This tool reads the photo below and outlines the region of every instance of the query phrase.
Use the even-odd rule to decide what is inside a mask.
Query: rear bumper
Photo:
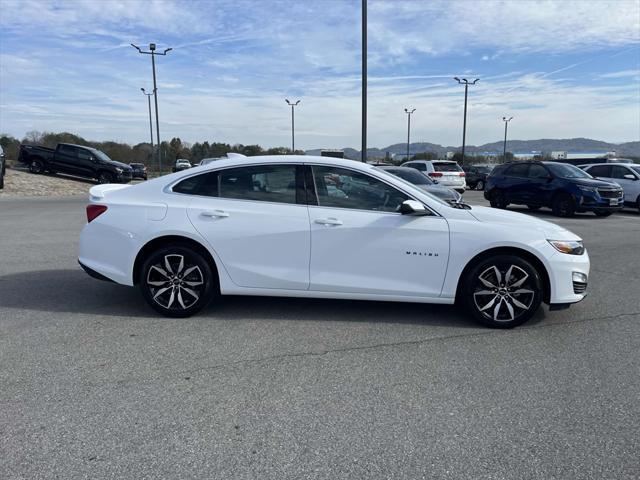
[[[100,280],[111,282],[114,282],[111,279],[90,268],[84,264],[78,258],[78,262],[81,267],[87,274],[93,278]]]

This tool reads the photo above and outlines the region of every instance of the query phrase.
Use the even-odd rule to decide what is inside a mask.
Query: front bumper
[[[549,302],[550,305],[559,305],[576,303],[584,299],[587,295],[587,289],[590,266],[590,260],[587,252],[581,255],[572,255],[556,252],[550,259],[549,279],[551,288]],[[586,281],[574,281],[582,275],[585,276]]]
[[[575,200],[577,212],[613,212],[621,210],[624,206],[624,195],[621,189],[619,192],[611,193],[607,192],[607,197],[603,197],[599,192],[586,192],[579,196]]]

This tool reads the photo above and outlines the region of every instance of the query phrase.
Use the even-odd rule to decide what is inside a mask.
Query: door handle
[[[224,218],[229,217],[229,213],[225,212],[221,210],[215,210],[213,211],[205,211],[201,212],[201,215],[205,217],[211,217]]]
[[[315,222],[316,223],[329,226],[336,226],[341,225],[344,223],[342,221],[335,218],[324,218],[320,219],[316,219]]]

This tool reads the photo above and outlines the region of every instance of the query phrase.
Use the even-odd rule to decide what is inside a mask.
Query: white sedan
[[[581,239],[564,228],[526,215],[481,207],[447,203],[389,173],[364,163],[326,157],[295,156],[232,157],[135,185],[101,185],[91,188],[87,214],[88,222],[81,233],[79,262],[90,276],[140,288],[147,302],[159,313],[176,317],[191,316],[220,295],[254,295],[394,301],[465,305],[476,319],[491,327],[514,327],[527,321],[545,301],[553,309],[564,308],[585,298],[590,262]]]

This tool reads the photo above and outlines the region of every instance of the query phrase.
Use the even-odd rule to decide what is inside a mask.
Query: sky
[[[166,57],[157,57],[160,133],[163,140],[179,137],[186,142],[205,141],[289,147],[291,139],[291,116],[284,99],[302,100],[296,110],[296,148],[360,148],[361,56],[361,0],[338,0],[168,1],[160,0],[0,0],[0,132],[22,138],[27,131],[68,131],[96,141],[111,140],[137,143],[149,140],[147,101],[139,88],[153,89],[150,56],[138,54],[130,43],[145,46],[154,41],[160,50],[173,47]],[[406,141],[407,121],[404,107],[416,108],[412,118],[412,140],[452,146],[461,145],[464,90],[452,77],[481,79],[469,89],[467,143],[477,145],[502,139],[502,116],[514,116],[509,126],[509,138],[521,139],[586,137],[615,143],[640,140],[640,0],[594,1],[368,0],[368,147],[381,147]]]

